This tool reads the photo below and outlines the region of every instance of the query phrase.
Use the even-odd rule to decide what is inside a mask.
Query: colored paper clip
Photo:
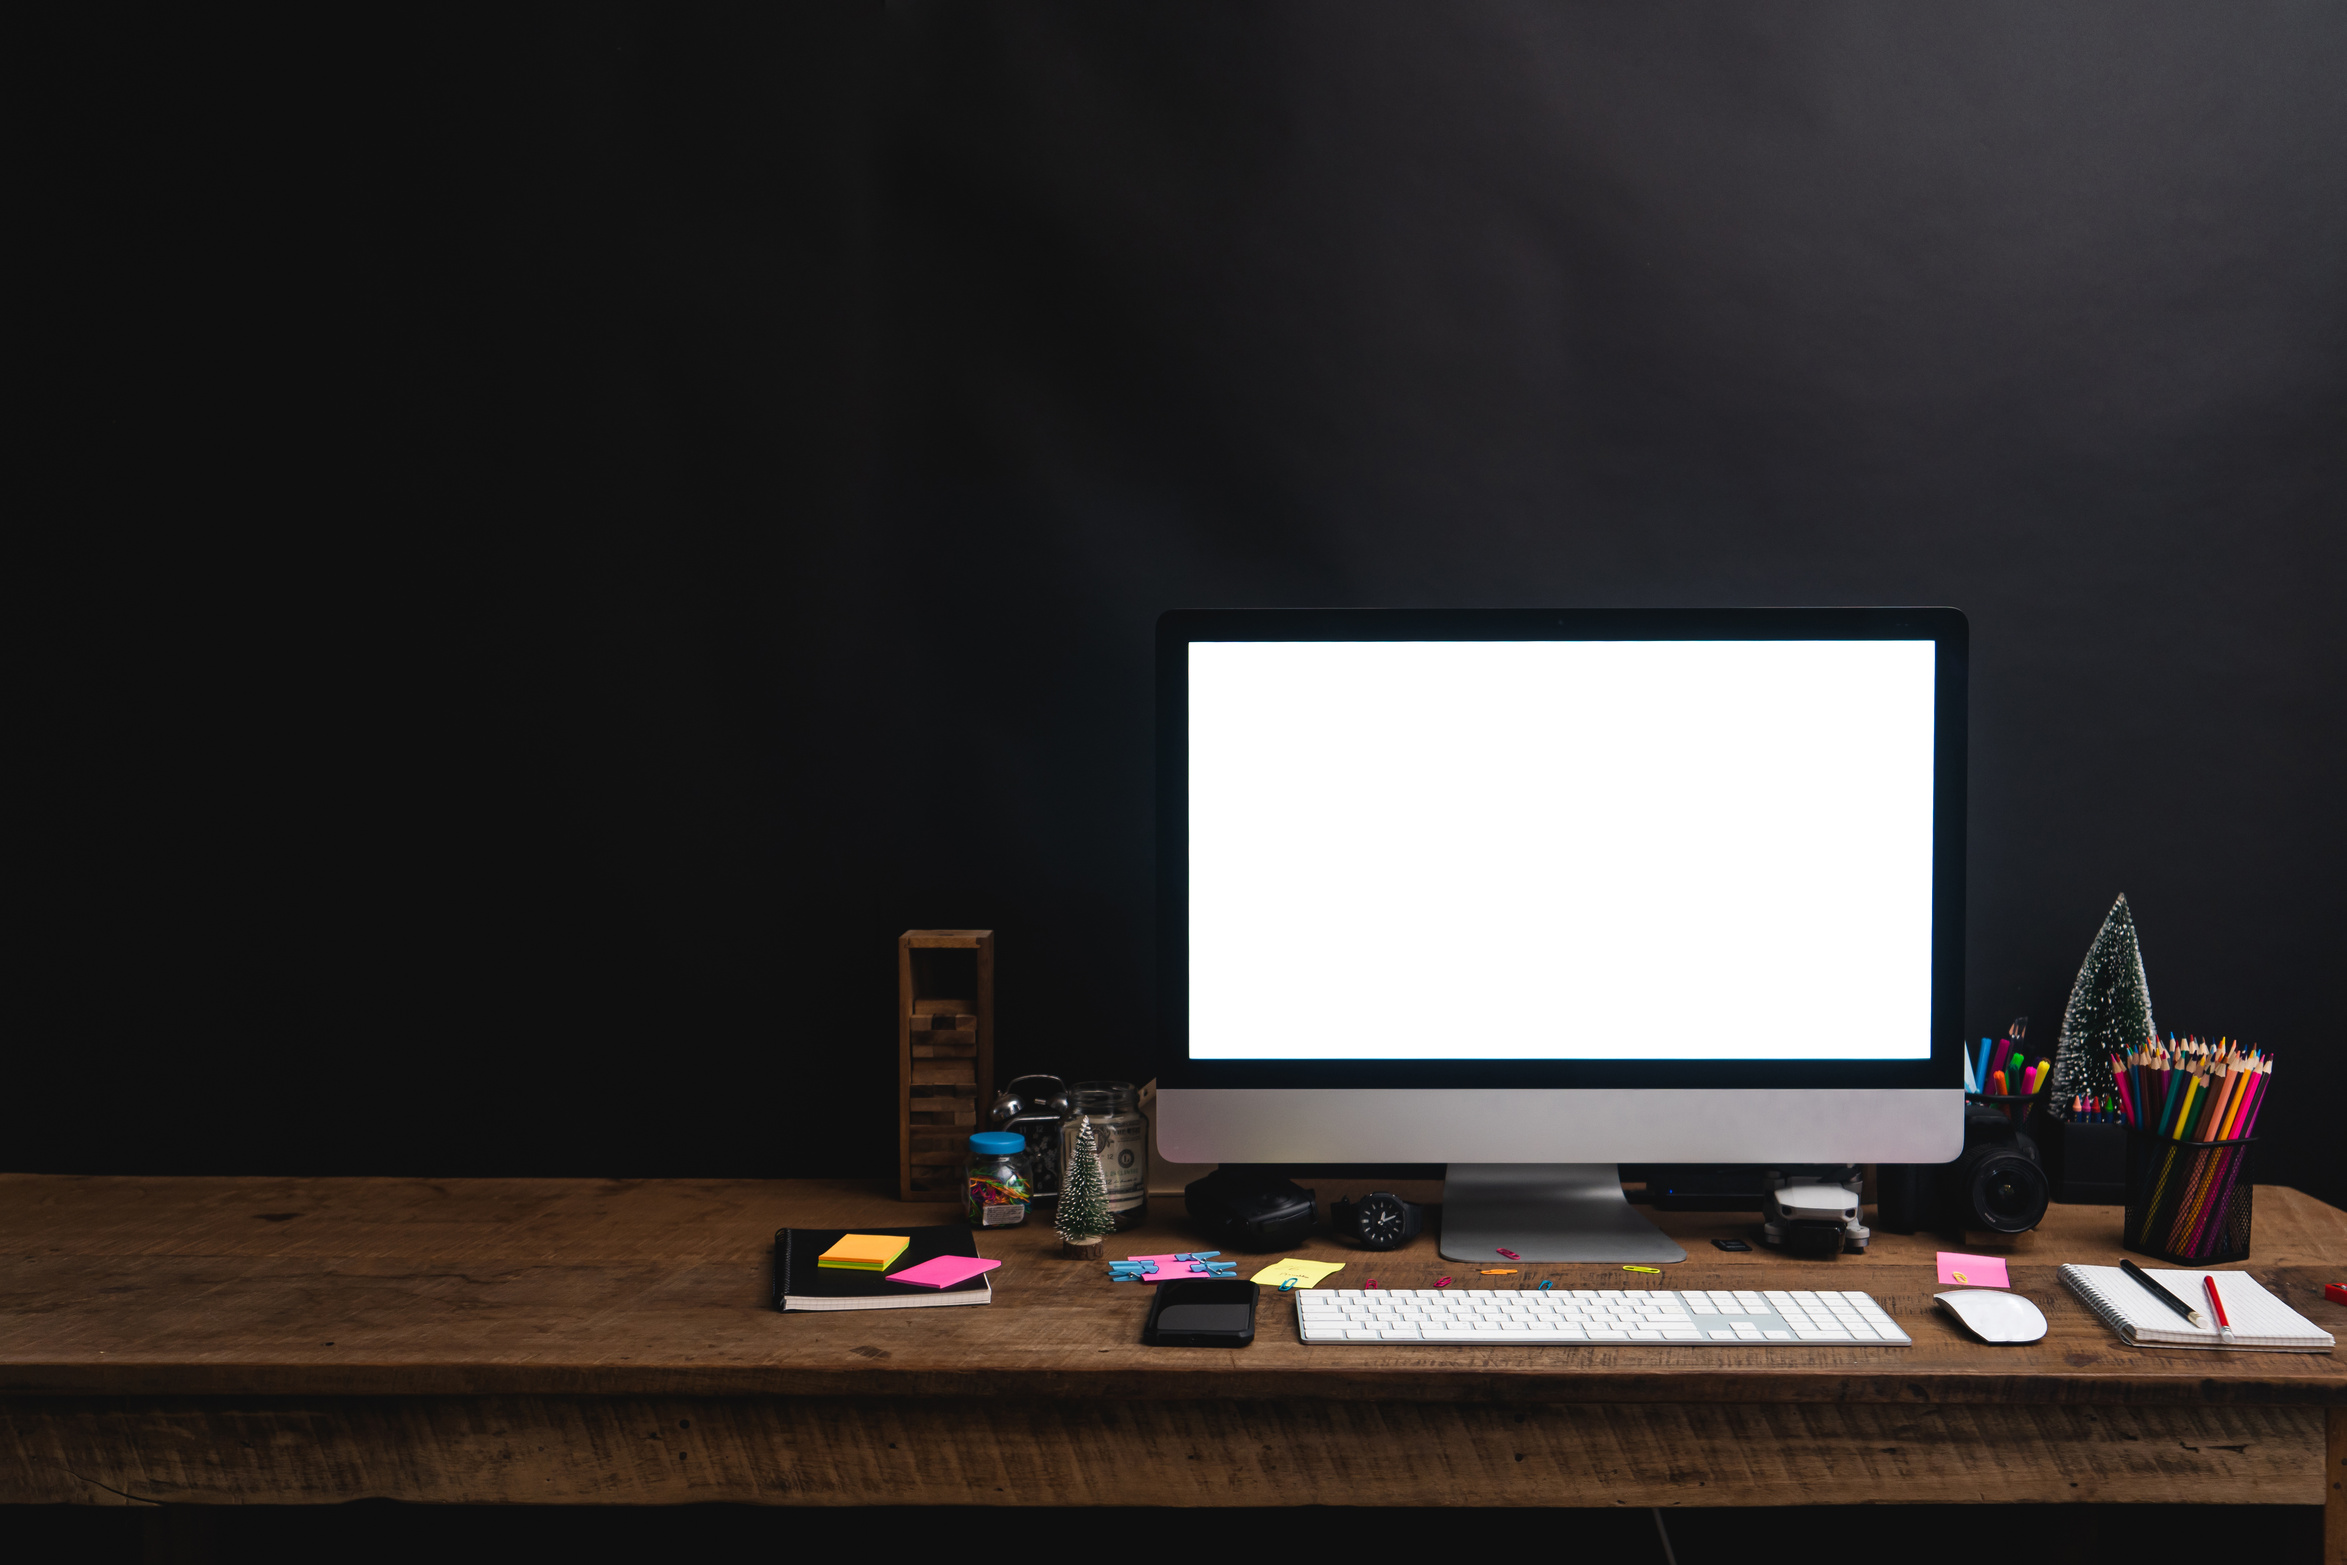
[[[1486,1268],[1481,1270],[1481,1275],[1488,1276],[1513,1275],[1517,1272],[1517,1268]]]
[[[1504,1248],[1496,1248],[1496,1254],[1513,1261],[1521,1261],[1521,1257],[1517,1252]]]
[[[1553,1287],[1553,1279],[1542,1279],[1538,1285],[1538,1291],[1550,1291]]]
[[[1446,1287],[1453,1281],[1452,1277],[1446,1275],[1438,1279],[1435,1284],[1438,1289]]]
[[[1661,1268],[1641,1265],[1625,1265],[1621,1268],[1626,1271],[1645,1273],[1660,1274]]]
[[[1279,1283],[1277,1291],[1286,1292],[1291,1292],[1297,1289],[1300,1279],[1292,1276]]]

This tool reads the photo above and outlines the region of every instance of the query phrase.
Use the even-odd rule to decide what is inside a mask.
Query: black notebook
[[[819,1256],[851,1231],[907,1236],[910,1245],[887,1271],[901,1271],[940,1256],[977,1257],[972,1228],[962,1225],[870,1226],[853,1230],[780,1230],[775,1237],[774,1307],[787,1311],[835,1311],[985,1304],[991,1301],[990,1273],[941,1289],[891,1282],[880,1272],[818,1267]]]

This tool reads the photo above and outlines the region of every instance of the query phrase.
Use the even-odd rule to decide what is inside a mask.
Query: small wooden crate
[[[958,1199],[967,1155],[967,1137],[979,1128],[994,1091],[992,1009],[993,983],[991,930],[910,930],[899,937],[900,1199],[929,1201]]]

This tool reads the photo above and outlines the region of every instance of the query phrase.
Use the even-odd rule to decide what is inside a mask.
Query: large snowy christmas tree
[[[2109,1057],[2140,1046],[2155,1032],[2152,1009],[2131,911],[2122,893],[2107,915],[2079,971],[2063,1019],[2055,1056],[2050,1111],[2067,1120],[2074,1097],[2103,1095],[2114,1091]]]

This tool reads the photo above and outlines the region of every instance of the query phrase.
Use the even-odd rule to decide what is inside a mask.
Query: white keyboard
[[[1846,1343],[1912,1345],[1912,1340],[1866,1293],[1855,1291],[1761,1290],[1370,1290],[1296,1290],[1298,1329],[1305,1344],[1377,1342],[1556,1344],[1624,1341],[1745,1344]]]

